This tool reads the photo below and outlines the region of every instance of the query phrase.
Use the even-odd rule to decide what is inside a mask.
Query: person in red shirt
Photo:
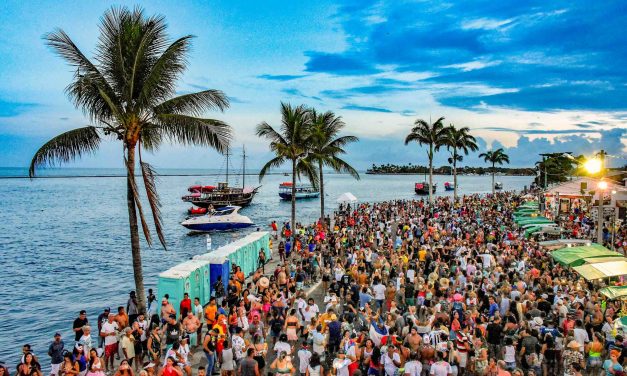
[[[189,297],[188,293],[184,293],[184,295],[183,299],[180,304],[180,310],[181,318],[185,318],[187,316],[187,312],[191,311],[191,306],[192,302],[190,298]]]

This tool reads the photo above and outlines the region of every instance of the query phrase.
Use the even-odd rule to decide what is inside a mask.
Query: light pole
[[[603,245],[603,224],[604,212],[603,214],[604,209],[603,204],[604,206],[604,193],[608,186],[607,182],[601,180],[598,184],[599,195],[598,216],[597,242],[601,245]]]

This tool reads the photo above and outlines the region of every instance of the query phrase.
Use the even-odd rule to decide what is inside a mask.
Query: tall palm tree
[[[451,157],[448,158],[448,162],[453,165],[454,187],[454,201],[457,201],[457,161],[461,162],[463,159],[463,155],[459,153],[461,152],[465,155],[468,155],[470,151],[477,151],[478,149],[475,137],[470,134],[470,129],[467,127],[457,128],[452,124],[447,128],[448,130],[446,136],[445,144],[450,153]]]
[[[160,214],[160,204],[155,182],[156,173],[150,165],[142,160],[141,150],[155,151],[164,140],[191,145],[202,145],[224,151],[230,140],[231,128],[222,121],[198,117],[208,110],[224,110],[230,104],[222,91],[210,90],[175,96],[176,83],[187,66],[187,56],[190,49],[192,36],[188,35],[172,41],[166,32],[166,22],[163,16],[146,16],[141,8],[111,8],[103,16],[94,60],[89,60],[65,32],[59,29],[45,35],[44,39],[50,47],[72,66],[75,72],[73,79],[65,90],[70,100],[88,116],[91,125],[65,132],[45,143],[35,154],[30,165],[29,174],[32,178],[40,166],[69,162],[87,153],[94,153],[105,139],[110,138],[122,143],[124,164],[126,168],[127,203],[128,209],[132,260],[136,292],[140,311],[146,307],[138,226],[139,222],[148,245],[152,247],[152,238],[141,203],[139,190],[135,177],[136,162],[139,162],[147,200],[150,208],[159,242],[166,247]]]
[[[318,187],[317,170],[313,161],[309,156],[311,152],[312,142],[311,128],[312,123],[310,111],[303,105],[294,107],[286,103],[281,103],[281,112],[282,118],[280,128],[276,130],[266,122],[260,123],[256,129],[256,134],[260,137],[266,137],[270,142],[270,150],[274,152],[275,156],[263,166],[259,174],[260,182],[270,169],[281,165],[286,162],[291,162],[292,174],[291,219],[291,231],[295,233],[296,217],[296,188],[297,178],[304,176],[308,178],[314,187]]]
[[[443,126],[444,117],[441,117],[431,124],[424,120],[420,119],[416,120],[412,129],[405,139],[405,145],[409,144],[411,141],[415,141],[420,145],[428,145],[429,148],[427,153],[429,164],[429,203],[433,202],[432,192],[433,186],[433,159],[435,154],[444,143],[446,138],[447,129]]]
[[[495,177],[494,179],[495,173],[495,165],[497,164],[501,165],[505,163],[509,163],[509,156],[504,152],[503,148],[500,148],[496,150],[487,151],[489,152],[479,154],[479,158],[484,158],[484,161],[492,164],[492,194],[496,193],[495,192]]]
[[[343,148],[347,144],[360,140],[355,136],[345,136],[337,137],[339,133],[345,125],[341,118],[330,111],[323,113],[317,113],[315,109],[311,109],[312,131],[312,139],[313,143],[312,152],[310,156],[318,166],[320,190],[321,220],[324,220],[324,188],[323,167],[329,167],[338,172],[344,172],[348,173],[356,179],[360,179],[358,172],[348,163],[338,156],[347,153]]]

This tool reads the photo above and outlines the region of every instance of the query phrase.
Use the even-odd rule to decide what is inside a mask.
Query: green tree
[[[259,174],[260,182],[270,169],[279,166],[286,162],[291,162],[292,176],[291,217],[291,229],[294,234],[296,221],[296,188],[297,178],[303,176],[307,177],[314,187],[319,188],[318,173],[314,161],[309,157],[312,152],[313,143],[312,136],[312,121],[311,112],[303,105],[293,107],[289,104],[281,103],[281,113],[282,117],[281,124],[277,131],[272,126],[265,122],[260,123],[256,129],[257,136],[264,137],[270,141],[270,150],[276,155],[263,166]]]
[[[310,156],[317,165],[319,173],[321,220],[324,220],[324,184],[323,167],[329,167],[338,172],[348,173],[356,179],[360,179],[358,172],[347,162],[340,158],[340,155],[346,154],[344,147],[348,144],[360,140],[355,136],[338,136],[340,132],[346,125],[341,118],[330,111],[323,113],[317,113],[315,109],[311,109],[312,129],[312,138],[313,144]]]
[[[143,9],[111,8],[104,14],[100,27],[100,35],[94,59],[89,60],[64,31],[58,29],[44,36],[47,44],[73,67],[75,74],[65,91],[76,108],[80,108],[90,120],[91,125],[71,130],[55,137],[43,145],[35,154],[30,165],[29,173],[32,178],[40,166],[69,162],[85,154],[94,153],[104,139],[111,138],[120,142],[123,147],[123,159],[126,170],[127,200],[133,270],[139,310],[145,310],[146,306],[138,225],[140,222],[147,244],[152,247],[152,238],[142,206],[135,175],[136,162],[139,162],[147,200],[151,210],[158,239],[166,247],[160,214],[160,205],[155,182],[155,172],[151,166],[142,160],[141,150],[155,151],[165,139],[170,142],[211,147],[223,152],[228,145],[232,129],[222,121],[198,117],[208,110],[223,110],[229,106],[227,98],[221,91],[211,90],[175,96],[176,83],[186,68],[192,36],[188,35],[172,41],[166,32],[166,22],[163,16],[145,16]]]
[[[444,117],[441,117],[431,124],[421,119],[416,120],[412,129],[405,139],[405,145],[406,145],[413,141],[417,142],[420,145],[427,145],[428,147],[427,153],[429,164],[429,203],[433,202],[432,192],[433,186],[433,159],[435,154],[444,144],[446,137],[447,129],[443,126]]]
[[[489,152],[479,154],[479,157],[484,159],[485,162],[493,164],[491,169],[492,175],[492,194],[496,193],[495,192],[495,177],[494,179],[495,174],[496,164],[501,165],[505,163],[510,163],[509,156],[504,152],[503,147],[496,150],[487,151]]]
[[[461,162],[463,159],[463,155],[461,154],[468,155],[470,151],[477,151],[478,149],[475,137],[470,134],[470,129],[467,127],[457,128],[451,124],[447,129],[445,144],[451,155],[448,159],[448,162],[453,166],[454,186],[454,201],[457,201],[457,191],[458,187],[457,180],[457,162]]]

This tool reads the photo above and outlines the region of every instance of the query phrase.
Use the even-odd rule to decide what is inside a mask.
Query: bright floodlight
[[[595,158],[594,159],[590,159],[588,160],[584,163],[584,167],[589,173],[594,174],[595,174],[601,171],[601,169],[602,165],[600,160]]]
[[[608,185],[607,182],[603,181],[602,181],[598,183],[598,187],[600,190],[604,190],[607,189]]]

